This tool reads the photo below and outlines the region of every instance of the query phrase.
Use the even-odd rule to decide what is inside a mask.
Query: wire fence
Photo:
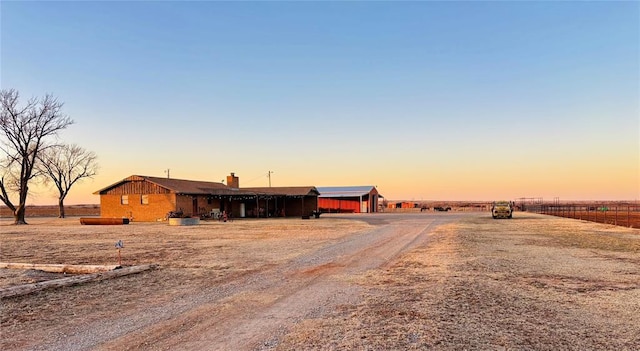
[[[570,218],[620,226],[635,228],[640,228],[640,205],[579,204],[538,204],[526,206],[526,211],[561,217]]]

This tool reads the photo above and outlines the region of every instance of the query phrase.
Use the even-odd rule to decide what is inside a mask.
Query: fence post
[[[615,214],[614,225],[618,226],[617,225],[618,209],[618,207],[616,204],[615,210]]]

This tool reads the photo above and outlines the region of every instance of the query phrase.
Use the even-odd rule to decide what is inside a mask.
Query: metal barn
[[[378,212],[379,198],[382,198],[375,186],[345,186],[341,187],[316,187],[320,194],[318,197],[318,211],[328,213],[369,213]]]

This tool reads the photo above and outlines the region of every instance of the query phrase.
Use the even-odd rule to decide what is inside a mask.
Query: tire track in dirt
[[[185,350],[241,350],[268,349],[277,345],[278,339],[294,324],[304,318],[320,316],[343,304],[352,303],[359,298],[359,288],[349,282],[349,277],[386,265],[399,255],[427,241],[429,232],[439,225],[457,220],[460,216],[443,215],[426,217],[418,216],[401,216],[391,219],[385,224],[368,231],[349,236],[313,252],[301,256],[282,265],[265,269],[203,291],[194,292],[190,296],[148,309],[142,314],[118,314],[109,319],[90,324],[70,335],[62,335],[41,344],[32,350],[136,350],[143,349],[166,350],[178,349]]]

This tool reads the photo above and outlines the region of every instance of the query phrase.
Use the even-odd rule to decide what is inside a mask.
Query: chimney
[[[227,186],[231,187],[232,188],[239,188],[239,178],[235,176],[235,175],[232,171],[228,177],[227,175]]]

